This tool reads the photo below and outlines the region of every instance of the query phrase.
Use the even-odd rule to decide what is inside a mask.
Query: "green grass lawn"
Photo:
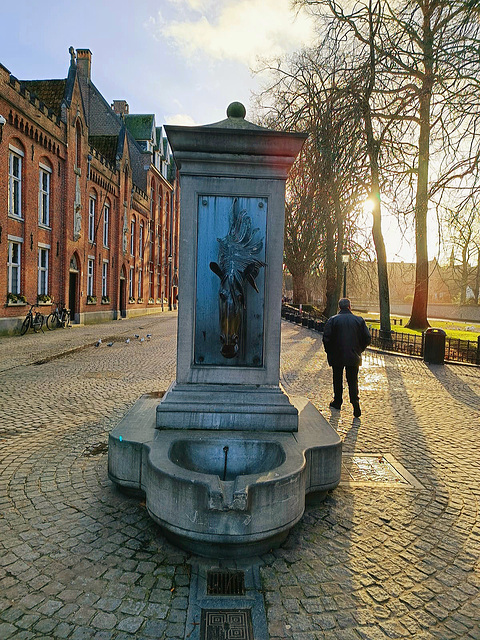
[[[462,321],[429,319],[430,327],[444,330],[448,337],[464,340],[476,341],[480,335],[480,323],[466,322]],[[408,329],[404,326],[399,326],[398,319],[402,319],[404,324],[408,322],[409,317],[391,314],[391,327],[394,332],[401,333],[409,333],[413,335],[421,335],[422,332]],[[376,328],[380,328],[379,321],[379,314],[374,313],[370,313],[365,315],[366,320],[377,320],[374,322],[368,322],[369,326]],[[394,318],[397,319],[397,324],[392,323]]]

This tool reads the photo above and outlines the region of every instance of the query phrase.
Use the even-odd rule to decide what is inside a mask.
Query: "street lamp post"
[[[343,298],[347,298],[347,285],[346,287],[347,279],[347,267],[350,257],[350,255],[348,251],[343,251],[342,254],[342,262],[344,267],[343,280]]]

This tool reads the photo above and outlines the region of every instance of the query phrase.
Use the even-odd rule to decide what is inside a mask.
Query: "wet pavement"
[[[345,461],[341,485],[320,504],[310,505],[281,548],[247,562],[258,568],[270,639],[436,639],[480,638],[480,450],[480,369],[461,365],[427,365],[420,360],[368,351],[359,375],[362,418],[355,419],[347,402],[340,412],[330,409],[331,375],[321,344],[321,335],[296,325],[282,323],[282,382],[289,393],[308,396],[343,437]],[[107,478],[107,435],[141,394],[165,391],[175,374],[176,313],[169,313],[21,337],[0,338],[0,638],[99,638],[189,638],[193,631],[187,623],[192,567],[216,565],[177,549],[166,541],[147,513],[142,499],[123,495]]]

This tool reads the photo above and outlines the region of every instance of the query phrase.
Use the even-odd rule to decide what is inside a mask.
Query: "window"
[[[143,233],[144,227],[143,222],[140,223],[139,236],[139,258],[142,259],[143,259]]]
[[[149,298],[153,299],[154,297],[154,280],[153,263],[150,263],[149,278]]]
[[[143,274],[141,268],[138,273],[138,298],[141,299],[142,297],[142,276]]]
[[[21,207],[21,194],[22,172],[22,162],[23,152],[18,149],[14,150],[10,147],[9,156],[9,172],[8,195],[8,210],[9,214],[20,218],[22,214]]]
[[[154,225],[153,221],[150,222],[149,235],[149,261],[153,262],[154,258]]]
[[[103,245],[106,247],[110,246],[109,245],[109,225],[110,209],[109,204],[105,204],[104,209],[104,214],[103,219],[104,217],[103,236]]]
[[[92,193],[89,200],[89,207],[88,230],[88,238],[89,242],[94,243],[95,241],[95,216],[96,196]]]
[[[132,298],[134,297],[134,267],[130,267],[129,274],[129,297]]]
[[[94,266],[95,260],[89,257],[87,265],[87,296],[94,296]]]
[[[82,148],[82,133],[81,124],[79,120],[77,120],[75,128],[75,165],[78,170],[81,166]]]
[[[15,240],[9,240],[8,245],[8,293],[19,294],[21,293],[20,287],[21,265],[21,241]]]
[[[44,295],[48,294],[48,282],[49,252],[49,248],[39,247],[38,254],[38,295]]]
[[[104,261],[102,267],[102,297],[107,297],[108,295],[107,279],[108,277],[108,261]]]
[[[39,176],[39,224],[48,227],[50,223],[50,187],[51,169],[44,165],[40,165]]]
[[[161,273],[159,270],[157,273],[157,298],[159,299],[163,299],[161,288]]]
[[[130,253],[133,257],[135,254],[135,219],[133,218],[131,222],[130,231]]]

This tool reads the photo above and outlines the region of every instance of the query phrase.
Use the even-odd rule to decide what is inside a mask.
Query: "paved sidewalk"
[[[348,403],[339,412],[330,410],[331,378],[319,334],[286,322],[282,323],[282,381],[290,393],[307,395],[343,437],[345,458],[357,462],[358,482],[349,477],[319,505],[310,505],[281,548],[249,561],[260,566],[270,638],[299,640],[480,639],[480,451],[480,369],[453,365],[427,366],[421,361],[368,351],[359,378],[363,416],[355,420]],[[168,544],[147,514],[143,501],[122,494],[108,481],[106,447],[108,433],[141,394],[165,391],[175,372],[176,313],[153,316],[19,338],[0,338],[0,457],[0,639],[184,639],[193,631],[185,626],[193,557]],[[380,470],[387,459],[406,474],[407,482],[384,482],[376,470],[361,469],[370,459]],[[101,347],[89,347],[48,361],[66,349],[94,343],[101,336]],[[152,333],[151,340],[124,342],[127,335]],[[118,338],[107,348],[106,337]]]
[[[156,325],[158,319],[177,316],[177,312],[168,312],[135,317],[106,323],[86,325],[73,325],[68,328],[49,331],[44,325],[43,332],[35,333],[31,330],[23,336],[18,335],[10,336],[0,336],[0,372],[48,358],[54,358],[71,351],[75,351],[93,345],[100,339],[104,342],[124,340],[136,333],[144,337],[151,327]]]

